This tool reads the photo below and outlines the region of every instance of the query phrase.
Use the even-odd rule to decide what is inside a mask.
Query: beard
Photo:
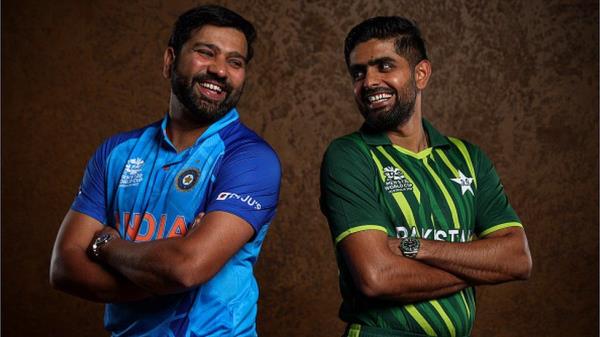
[[[359,105],[361,113],[365,119],[365,124],[369,130],[376,132],[382,132],[392,130],[407,122],[413,116],[417,93],[415,79],[411,76],[404,87],[398,91],[390,88],[374,88],[363,90],[361,97],[361,101]],[[386,93],[395,94],[397,100],[392,107],[387,110],[379,109],[370,109],[365,103],[368,95],[376,94],[377,93]]]
[[[225,79],[209,73],[204,73],[198,74],[191,78],[188,78],[178,73],[175,64],[171,71],[171,88],[176,97],[188,111],[190,116],[195,122],[206,125],[216,122],[236,106],[243,92],[244,85],[237,89],[233,88],[229,82]],[[217,82],[226,94],[225,98],[219,102],[210,99],[195,91],[194,86],[206,80]]]

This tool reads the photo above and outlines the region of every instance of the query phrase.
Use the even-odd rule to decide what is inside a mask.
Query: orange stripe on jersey
[[[167,216],[166,214],[163,214],[160,219],[160,221],[158,231],[158,235],[157,233],[156,239],[161,239],[163,236],[164,231],[166,222]]]
[[[131,224],[130,217],[130,213],[128,212],[124,212],[124,223],[127,224],[127,230],[126,235],[131,239],[135,241],[142,219],[142,217],[140,213],[134,213],[134,217],[132,222]]]
[[[138,229],[138,233],[137,233],[135,241],[149,241],[152,237],[156,229],[156,220],[154,216],[150,213],[145,213],[143,219],[147,224],[147,229],[146,234],[142,235],[139,235],[139,227]]]
[[[182,216],[178,216],[175,220],[169,232],[168,237],[168,238],[175,237],[184,236],[187,231],[186,225],[185,222],[185,218]]]

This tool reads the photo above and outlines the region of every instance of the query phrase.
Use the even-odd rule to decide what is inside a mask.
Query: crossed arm
[[[104,247],[98,259],[103,263],[113,268],[137,285],[154,294],[160,295],[181,292],[204,283],[214,276],[229,259],[247,242],[251,239],[254,233],[253,227],[243,219],[230,213],[218,211],[209,213],[184,236],[174,238],[137,243],[120,239],[112,240]]]
[[[417,261],[442,269],[466,280],[473,285],[495,284],[510,281],[528,279],[532,268],[532,262],[525,233],[521,227],[509,227],[492,233],[481,239],[464,243],[454,243],[442,241],[426,240],[421,240],[421,247],[416,257]],[[395,245],[397,254],[401,254],[397,245]],[[398,244],[400,240],[394,240]]]
[[[113,229],[84,214],[71,210],[65,217],[54,246],[50,271],[50,282],[55,288],[83,298],[99,302],[115,302],[139,300],[150,296],[181,292],[204,283],[217,273],[226,262],[232,256],[254,235],[254,229],[244,220],[227,212],[212,212],[203,217],[186,236],[139,243],[130,242],[117,237],[102,247],[99,257],[92,259],[88,253],[90,242],[103,231],[119,236]]]
[[[143,290],[121,275],[107,267],[94,262],[88,256],[87,249],[95,234],[103,229],[104,225],[95,219],[81,213],[70,210],[65,217],[60,227],[53,249],[50,268],[50,283],[54,288],[85,299],[97,302],[120,302],[137,300],[149,297],[149,293]]]
[[[391,300],[407,303],[442,297],[456,292],[469,286],[483,284],[492,284],[514,280],[528,279],[531,268],[531,259],[524,232],[521,228],[506,228],[493,233],[482,239],[466,243],[456,243],[426,240],[421,240],[421,248],[415,259],[403,257],[398,248],[399,239],[388,239],[387,235],[381,231],[369,230],[352,234],[339,243],[341,251],[356,285],[365,296]]]

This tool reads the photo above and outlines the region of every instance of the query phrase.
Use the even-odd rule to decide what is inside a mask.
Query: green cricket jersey
[[[423,126],[429,137],[430,147],[416,154],[391,143],[384,133],[372,134],[361,131],[334,140],[326,151],[321,170],[321,208],[327,219],[336,245],[350,234],[365,230],[380,230],[394,237],[416,237],[454,242],[470,241],[507,227],[522,226],[518,217],[509,203],[497,174],[489,158],[477,147],[459,139],[443,136],[424,119]],[[343,300],[340,310],[340,317],[350,324],[349,336],[365,336],[374,331],[404,331],[426,336],[468,336],[472,329],[475,312],[475,293],[473,288],[468,288],[447,297],[404,305],[368,299],[359,293],[341,255],[337,253],[340,272],[340,284]]]

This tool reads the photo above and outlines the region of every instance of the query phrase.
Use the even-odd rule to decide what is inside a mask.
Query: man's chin
[[[392,130],[396,129],[401,125],[405,123],[410,119],[410,115],[393,115],[389,112],[380,112],[376,113],[372,113],[366,116],[365,117],[365,124],[369,130],[376,132],[383,132]]]
[[[382,108],[378,109],[363,109],[362,114],[365,119],[368,123],[375,123],[383,117],[384,117],[386,113],[389,113],[386,108]]]
[[[195,110],[190,112],[192,116],[193,120],[200,124],[207,124],[205,125],[211,124],[217,121],[225,115],[217,111],[196,110],[198,109]]]
[[[190,112],[191,116],[196,122],[204,124],[210,124],[218,120],[225,115],[226,112],[220,104],[216,104],[212,102],[202,101],[195,101],[193,105],[186,108]]]

